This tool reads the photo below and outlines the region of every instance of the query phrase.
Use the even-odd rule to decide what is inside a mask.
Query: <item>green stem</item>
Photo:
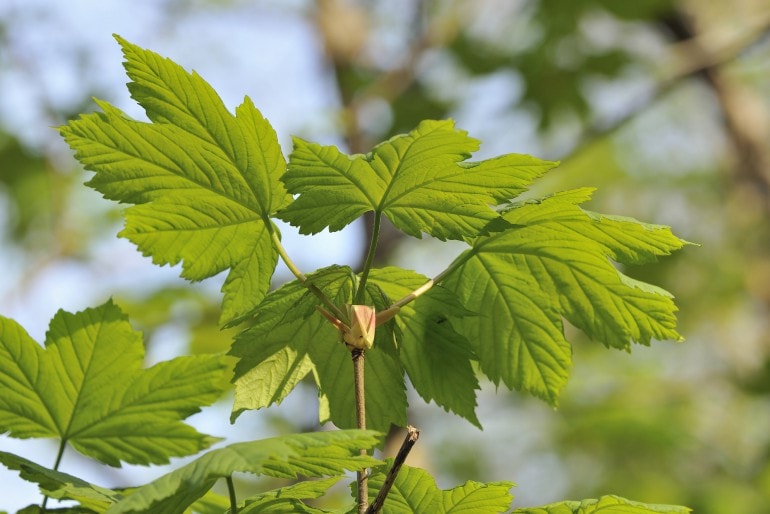
[[[238,514],[238,511],[236,495],[234,484],[232,477],[232,475],[227,475],[229,476],[225,477],[229,495],[230,507],[230,514]]]
[[[356,293],[354,297],[354,304],[363,304],[365,300],[365,288],[368,277],[374,261],[380,230],[382,214],[378,212],[375,212],[371,238],[367,254]]]
[[[455,271],[470,258],[473,252],[468,252],[466,256],[455,261],[448,267],[431,279],[416,289],[392,304],[385,310],[377,313],[377,325],[384,323],[395,316],[401,308],[417,298],[439,283],[450,274]]]
[[[267,225],[270,233],[273,244],[279,255],[290,271],[300,282],[305,283],[307,278],[299,269],[292,260],[287,253],[281,242],[280,238],[277,231],[273,226],[271,222]]]
[[[276,230],[270,222],[267,226],[270,233],[273,244],[280,257],[294,276],[306,287],[321,300],[324,305],[339,319],[345,319],[344,315],[340,309],[314,284],[308,282],[306,275],[300,270],[289,256],[281,242]]]
[[[57,471],[61,463],[66,446],[66,440],[63,439],[60,444],[54,466],[53,465],[53,470]],[[40,514],[45,514],[49,497],[45,495],[42,502],[40,510]]]

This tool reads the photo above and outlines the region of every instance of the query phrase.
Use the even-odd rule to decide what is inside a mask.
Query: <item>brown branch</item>
[[[412,448],[418,439],[421,431],[411,425],[407,427],[407,434],[397,454],[382,486],[379,491],[377,496],[368,509],[364,514],[375,514],[379,513],[383,506],[386,498],[395,481],[398,473],[405,461]]]

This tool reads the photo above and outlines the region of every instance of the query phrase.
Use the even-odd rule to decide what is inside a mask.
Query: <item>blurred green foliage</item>
[[[461,117],[491,99],[474,97],[474,86],[500,73],[515,77],[516,88],[496,90],[501,100],[490,113],[500,144],[482,134],[487,146],[508,145],[517,134],[530,134],[537,147],[525,150],[545,158],[566,158],[545,189],[590,185],[600,188],[590,208],[671,224],[679,235],[703,245],[634,272],[638,278],[659,284],[676,294],[687,342],[634,350],[634,355],[607,351],[595,342],[576,341],[574,374],[555,413],[521,398],[487,392],[481,400],[495,407],[479,417],[487,432],[445,419],[432,408],[415,410],[414,417],[423,430],[421,459],[449,484],[467,480],[517,480],[521,505],[613,493],[642,501],[687,504],[700,514],[770,512],[770,338],[767,326],[770,302],[770,171],[766,161],[741,159],[748,152],[760,156],[770,150],[770,116],[768,8],[763,0],[696,2],[681,0],[614,1],[610,0],[567,0],[415,2],[412,9],[389,10],[384,0],[267,3],[255,9],[277,10],[315,27],[324,49],[316,49],[318,62],[326,61],[340,101],[339,134],[352,152],[369,151],[368,142],[409,130],[422,118]],[[78,211],[95,212],[70,192],[83,178],[50,147],[31,147],[8,128],[0,138],[0,204],[5,252],[22,251],[52,260],[75,254],[87,259],[93,242],[114,237],[114,218],[78,217]],[[116,291],[132,319],[151,334],[168,325],[184,327],[194,352],[226,348],[229,334],[215,330],[217,295],[145,283],[140,291]],[[702,42],[701,51],[718,53],[725,40],[711,35],[735,29],[758,36],[727,61],[703,59],[697,52],[680,57],[678,41]],[[395,239],[382,247],[382,258],[406,261],[429,241]],[[550,462],[560,478],[538,489],[519,477],[538,476],[526,463]],[[359,14],[330,25],[318,24],[321,11],[335,7]],[[363,107],[384,100],[390,112],[369,125]],[[359,34],[344,51],[329,42],[339,34]],[[667,94],[654,94],[663,77],[676,77]],[[676,75],[676,62],[701,70]],[[640,87],[642,94],[630,100],[620,93]],[[203,9],[204,3],[190,2],[177,9]],[[0,75],[15,64],[9,60],[0,60]],[[42,270],[29,268],[20,283]],[[536,443],[519,446],[512,441],[534,439]],[[671,26],[685,27],[689,34],[672,32]],[[221,9],[240,9],[234,0]],[[424,262],[400,263],[420,269]],[[736,117],[748,126],[725,122]]]
[[[5,201],[6,237],[17,241],[30,239],[33,232],[51,231],[51,218],[54,208],[52,201],[52,189],[54,185],[48,173],[45,157],[26,148],[12,134],[0,134],[0,187]]]

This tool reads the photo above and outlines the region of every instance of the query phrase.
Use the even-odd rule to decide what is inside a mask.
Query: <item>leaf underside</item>
[[[688,514],[692,510],[683,506],[648,504],[638,502],[611,495],[598,498],[579,501],[564,501],[538,507],[520,508],[514,510],[513,514]]]
[[[334,476],[343,474],[347,471],[378,465],[382,462],[358,452],[363,448],[368,449],[379,443],[380,434],[372,431],[350,430],[288,435],[261,440],[234,444],[210,451],[192,462],[166,474],[151,482],[133,490],[120,501],[109,508],[105,514],[122,514],[151,512],[155,514],[176,514],[203,496],[218,479],[228,477],[237,472],[282,478]],[[307,485],[305,495],[312,487]]]
[[[180,514],[193,504],[198,512],[211,505],[211,512],[223,513],[222,498],[209,492],[215,482],[236,473],[248,473],[280,478],[313,477],[332,476],[327,479],[303,482],[261,493],[244,499],[242,512],[319,512],[304,505],[300,500],[320,497],[348,471],[364,467],[379,466],[382,462],[369,456],[360,455],[360,448],[369,449],[379,442],[381,434],[372,431],[340,430],[340,431],[290,435],[236,444],[210,451],[201,457],[142,486],[121,492],[109,490],[64,473],[46,468],[19,456],[0,451],[0,462],[10,469],[19,471],[22,478],[39,485],[41,491],[52,498],[78,501],[83,512],[175,514]]]

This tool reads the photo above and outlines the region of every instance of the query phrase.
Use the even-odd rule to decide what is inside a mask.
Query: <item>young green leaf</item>
[[[266,332],[250,330],[240,336],[230,353],[242,357],[235,379],[235,398],[231,420],[235,420],[243,410],[264,408],[273,404],[279,404],[314,367],[310,352],[311,346],[323,346],[323,352],[338,352],[349,358],[349,353],[338,340],[338,332],[318,314],[309,319],[282,324]],[[253,363],[252,367],[247,369],[245,362]]]
[[[351,430],[334,431],[292,435],[236,444],[210,451],[192,462],[130,492],[125,498],[108,509],[105,514],[149,513],[156,514],[178,514],[206,493],[218,479],[240,472],[284,478],[295,478],[299,475],[314,477],[343,474],[347,470],[353,470],[383,464],[374,458],[359,453],[362,448],[369,449],[378,443],[380,434],[371,431]]]
[[[480,427],[480,423],[475,413],[476,401],[475,391],[480,388],[471,361],[475,360],[470,343],[453,329],[451,319],[472,315],[460,305],[455,295],[440,286],[435,286],[425,294],[402,308],[395,319],[398,328],[399,358],[415,389],[426,402],[433,400],[445,409],[454,412]],[[427,282],[428,278],[414,272],[392,267],[372,270],[369,283],[376,285],[391,298],[402,298]]]
[[[243,410],[263,408],[278,403],[309,373],[313,366],[309,353],[310,345],[323,346],[324,351],[348,354],[339,342],[338,332],[314,308],[321,303],[303,284],[296,280],[286,284],[267,295],[260,305],[253,325],[237,337],[229,353],[239,359],[234,371],[235,399],[231,420],[235,420]],[[308,276],[308,280],[345,304],[352,294],[351,271],[349,267],[333,266],[316,271]]]
[[[433,477],[423,469],[403,466],[397,476],[381,511],[396,514],[420,514],[428,512],[438,514],[458,514],[462,513],[485,514],[498,514],[509,511],[513,497],[509,491],[515,484],[511,482],[480,483],[470,481],[463,485],[447,490],[439,490]],[[382,467],[375,470],[370,479],[369,486],[370,503],[375,499],[384,482],[387,467]]]
[[[513,198],[525,190],[531,182],[557,164],[525,155],[511,154],[479,162],[463,162],[478,148],[479,142],[460,130],[455,129],[453,121],[424,121],[409,134],[396,136],[374,148],[369,154],[348,156],[332,146],[322,146],[295,138],[287,172],[282,178],[289,192],[299,195],[295,201],[277,214],[280,218],[300,228],[301,233],[316,233],[327,227],[332,231],[341,229],[367,211],[386,215],[401,231],[418,238],[424,232],[443,240],[477,236],[498,215],[490,206]]]
[[[403,370],[397,358],[375,346],[373,350],[366,352],[365,371],[366,427],[387,432],[391,424],[397,426],[406,426],[406,417],[407,401]],[[353,395],[354,385],[350,352],[326,351],[319,346],[312,349],[315,364],[314,375],[319,386],[320,403],[319,408],[321,422],[331,421],[340,428],[356,427],[356,413]]]
[[[127,61],[125,65],[131,81],[129,88],[134,98],[145,110],[152,123],[136,122],[106,102],[97,102],[104,112],[85,115],[59,129],[81,163],[96,174],[88,184],[110,199],[133,204],[126,212],[126,226],[120,235],[132,241],[158,265],[182,263],[182,276],[190,280],[201,280],[230,268],[224,287],[222,323],[237,321],[247,315],[268,291],[278,255],[271,242],[273,230],[269,217],[292,200],[278,179],[285,172],[285,162],[274,131],[248,98],[231,115],[211,86],[195,73],[189,73],[173,62],[118,38]]]
[[[259,409],[279,402],[311,371],[319,389],[321,422],[332,421],[340,428],[351,428],[356,426],[351,353],[340,340],[340,334],[315,308],[321,301],[296,280],[268,294],[260,306],[254,325],[237,337],[230,354],[241,358],[235,369],[235,402],[231,416],[233,420],[246,409]],[[397,359],[382,338],[378,337],[379,342],[366,356],[366,373],[367,427],[385,431],[393,424],[400,426],[406,425],[406,396],[402,369]],[[339,306],[352,301],[352,270],[347,267],[333,266],[318,271],[308,276],[308,281],[320,289]]]
[[[668,228],[641,224],[633,220],[601,216],[583,211],[578,204],[590,198],[590,190],[576,190],[513,206],[503,212],[503,217],[513,228],[475,239],[472,248],[460,255],[452,266],[454,270],[442,284],[459,295],[466,307],[480,315],[459,319],[455,326],[473,345],[483,371],[497,384],[501,380],[509,387],[528,391],[555,404],[560,389],[566,382],[571,361],[571,349],[563,335],[562,316],[593,338],[613,347],[628,349],[631,343],[649,344],[652,339],[682,339],[676,331],[675,306],[668,292],[628,278],[616,269],[610,259],[625,265],[645,262],[680,248],[686,243],[672,235]]]
[[[579,501],[567,501],[555,503],[538,507],[520,508],[514,510],[513,514],[688,514],[692,509],[680,506],[647,504],[628,500],[617,496],[609,495],[598,498]]]
[[[59,311],[52,320],[43,349],[13,320],[0,317],[0,385],[4,393],[0,396],[0,431],[17,438],[57,437],[82,453],[113,466],[119,466],[121,461],[136,464],[167,463],[170,457],[190,455],[208,447],[215,439],[200,433],[180,421],[218,399],[226,388],[227,363],[224,357],[203,355],[177,358],[142,370],[144,347],[139,333],[133,331],[124,314],[111,300],[103,305],[74,314]]]

